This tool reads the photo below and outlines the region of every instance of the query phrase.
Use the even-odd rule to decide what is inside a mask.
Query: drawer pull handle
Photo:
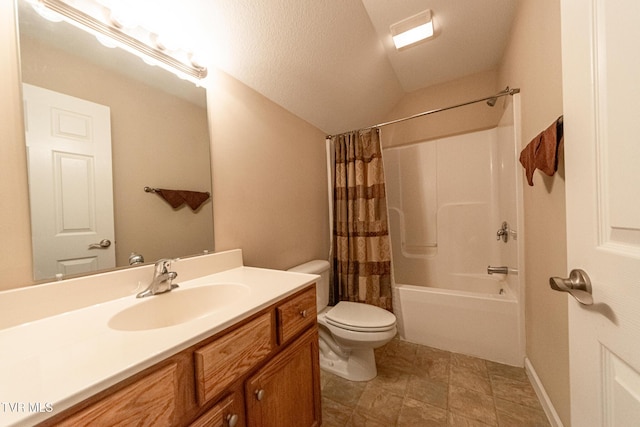
[[[237,425],[238,419],[238,415],[236,414],[228,414],[226,418],[228,426],[229,427],[234,427]]]
[[[307,316],[307,310],[301,310],[300,313],[300,315],[304,318],[308,317]]]
[[[256,390],[255,395],[257,400],[260,401],[264,398],[265,391],[263,390],[265,389],[258,389],[260,390]]]

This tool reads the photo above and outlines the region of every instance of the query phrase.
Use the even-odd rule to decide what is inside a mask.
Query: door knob
[[[108,239],[104,239],[97,243],[91,244],[89,245],[89,249],[105,249],[111,246],[111,241]]]
[[[593,305],[592,289],[590,279],[586,272],[580,269],[575,269],[570,272],[569,278],[550,277],[549,281],[550,285],[553,290],[570,293],[580,304],[587,305]]]

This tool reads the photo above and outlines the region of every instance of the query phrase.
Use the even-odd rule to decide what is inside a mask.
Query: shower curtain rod
[[[484,101],[488,101],[489,105],[493,106],[499,97],[516,94],[520,92],[520,88],[515,88],[511,89],[507,86],[504,90],[494,95],[487,97],[474,100],[451,106],[440,108],[419,113],[406,117],[390,121],[359,129],[360,130],[367,130],[381,127],[398,123],[432,114],[468,105]],[[337,135],[327,135],[326,138],[330,138]]]

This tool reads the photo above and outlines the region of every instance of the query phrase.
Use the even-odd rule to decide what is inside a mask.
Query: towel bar
[[[152,193],[160,192],[160,189],[158,188],[154,188],[147,186],[145,186],[144,189],[145,192]],[[210,196],[210,194],[209,192],[205,192],[206,194]]]

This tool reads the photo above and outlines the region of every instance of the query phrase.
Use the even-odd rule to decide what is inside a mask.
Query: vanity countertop
[[[139,299],[134,294],[13,326],[0,330],[0,426],[33,424],[43,420],[132,375],[248,317],[284,297],[292,294],[313,282],[318,276],[265,269],[240,266],[179,283],[180,287],[172,292],[213,284],[239,283],[251,288],[247,295],[205,316],[172,326],[138,331],[113,330],[108,323],[114,315],[129,307],[146,302],[150,298],[163,298],[160,295]]]

